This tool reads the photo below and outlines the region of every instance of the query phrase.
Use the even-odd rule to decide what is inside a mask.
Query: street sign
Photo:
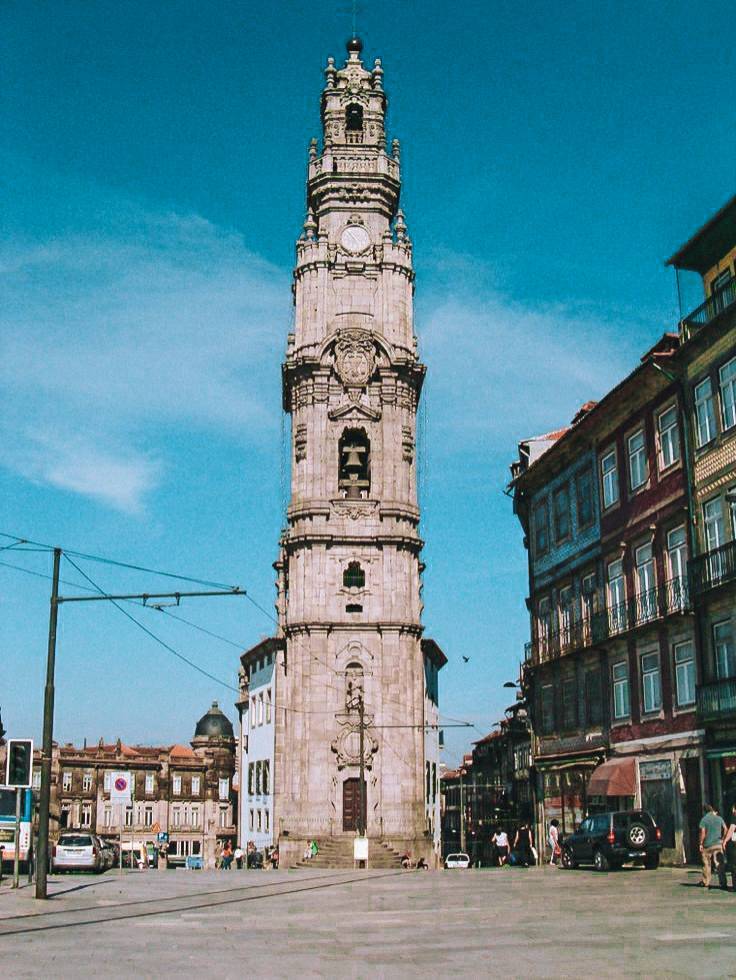
[[[368,837],[356,837],[354,840],[354,861],[368,861]]]
[[[110,798],[111,802],[126,803],[130,803],[132,798],[132,784],[130,772],[112,772],[110,779]]]
[[[157,835],[157,841],[160,843],[167,843],[169,839],[169,836],[167,832],[158,832]]]
[[[5,785],[9,787],[22,788],[30,788],[32,784],[33,754],[33,741],[29,739],[8,739],[7,744],[6,771]]]

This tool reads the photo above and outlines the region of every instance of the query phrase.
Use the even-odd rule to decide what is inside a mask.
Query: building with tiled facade
[[[668,860],[693,860],[697,853],[697,825],[704,793],[723,806],[734,801],[734,714],[734,512],[728,490],[736,484],[735,440],[729,430],[736,425],[734,325],[734,205],[732,201],[670,261],[678,267],[701,273],[709,299],[643,356],[640,365],[596,405],[588,403],[567,428],[519,444],[519,459],[512,468],[515,510],[524,528],[529,564],[529,604],[532,638],[525,657],[524,680],[533,726],[533,763],[536,774],[538,834],[556,817],[568,834],[590,810],[635,805],[649,808],[661,827]]]

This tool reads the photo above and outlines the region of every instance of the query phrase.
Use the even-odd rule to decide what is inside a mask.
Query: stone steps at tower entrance
[[[309,860],[301,860],[294,866],[300,868],[329,869],[350,869],[354,868],[353,849],[353,838],[333,838],[318,842],[319,850],[317,856]],[[401,869],[400,854],[384,842],[371,840],[369,844],[369,852],[368,869]]]

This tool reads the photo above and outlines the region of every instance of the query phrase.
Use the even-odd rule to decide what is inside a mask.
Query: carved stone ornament
[[[339,376],[346,388],[365,386],[373,375],[376,364],[376,358],[375,345],[370,333],[359,328],[347,328],[339,332],[335,347],[336,369]]]
[[[374,516],[377,509],[377,501],[372,501],[360,500],[354,501],[341,500],[332,502],[334,511],[337,516],[344,517],[354,521],[361,519],[366,519]]]
[[[348,766],[356,766],[360,764],[359,729],[357,718],[353,723],[352,719],[345,723],[337,737],[331,744],[331,750],[336,756],[338,771]],[[372,767],[373,757],[378,751],[378,741],[366,732],[364,739],[364,765],[369,771]]]

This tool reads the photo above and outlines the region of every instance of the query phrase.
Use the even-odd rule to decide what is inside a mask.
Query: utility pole
[[[359,784],[359,818],[358,822],[359,834],[362,838],[366,836],[365,817],[365,781],[364,736],[365,729],[364,720],[364,703],[362,691],[361,691],[358,698],[359,724],[360,777]]]
[[[47,899],[47,879],[49,859],[49,821],[53,728],[55,659],[58,610],[58,595],[61,548],[54,548],[53,570],[48,642],[46,682],[45,686],[40,798],[39,803],[39,819],[36,888],[36,899]]]
[[[462,768],[460,771],[460,851],[465,853],[466,847],[465,814],[465,801],[463,777],[465,772]]]
[[[36,888],[35,894],[37,899],[47,899],[47,880],[49,861],[49,826],[54,704],[54,686],[58,608],[61,603],[70,602],[112,601],[140,599],[145,604],[149,599],[168,598],[176,599],[177,604],[182,597],[245,595],[244,591],[236,587],[228,590],[164,593],[149,593],[109,595],[102,592],[98,595],[62,597],[58,595],[60,563],[63,549],[53,548],[54,555],[50,609],[46,681],[44,703],[43,744],[42,750]],[[121,837],[122,833],[122,817],[121,813]]]

